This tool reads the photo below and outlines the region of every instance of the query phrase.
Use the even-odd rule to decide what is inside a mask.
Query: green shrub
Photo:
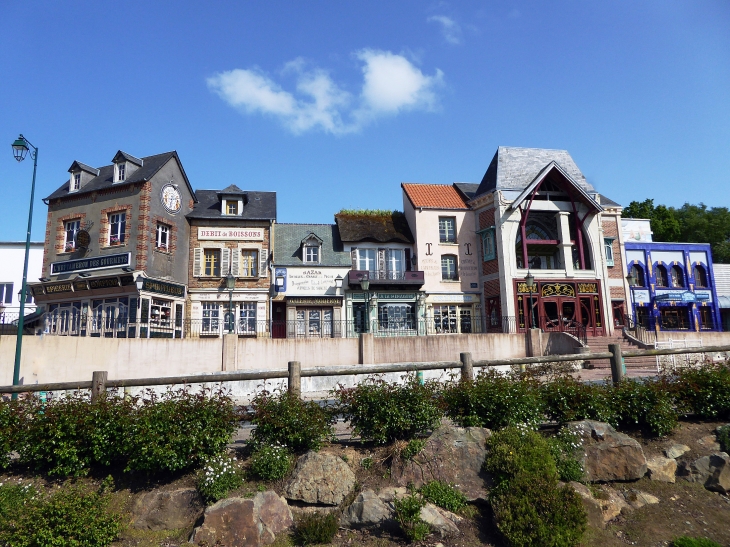
[[[484,464],[485,469],[492,474],[497,484],[510,480],[520,474],[527,474],[544,477],[557,481],[558,474],[554,459],[550,455],[550,450],[547,440],[538,433],[523,426],[521,427],[508,427],[494,433],[487,441],[487,454]]]
[[[679,402],[683,409],[705,419],[721,419],[730,418],[730,366],[726,363],[705,365],[698,368],[689,368],[681,369],[674,374],[673,381]]]
[[[419,490],[424,499],[442,508],[455,513],[460,511],[467,506],[468,501],[465,495],[452,485],[438,480],[434,480],[423,485]]]
[[[434,382],[419,383],[415,375],[409,375],[403,384],[391,384],[380,379],[370,378],[354,388],[338,388],[334,393],[340,411],[352,427],[354,433],[363,439],[381,444],[398,439],[408,439],[424,434],[438,426],[442,415],[436,398],[437,386]]]
[[[208,503],[217,501],[224,498],[229,491],[237,489],[242,485],[243,481],[242,471],[235,459],[224,453],[208,458],[198,472],[197,481],[197,486],[198,490],[202,496]]]
[[[373,459],[370,457],[364,457],[360,462],[361,467],[362,467],[367,470],[371,469],[373,465]]]
[[[295,540],[297,544],[306,546],[310,545],[327,544],[331,543],[339,527],[338,513],[334,511],[324,514],[316,513],[302,516],[296,525],[294,535]]]
[[[151,473],[162,472],[174,472],[197,467],[206,459],[222,452],[229,441],[239,422],[240,418],[235,411],[231,398],[222,391],[212,392],[204,390],[194,393],[186,389],[172,390],[159,397],[153,392],[149,392],[138,403],[129,437],[130,449],[126,469]]]
[[[607,383],[593,384],[583,382],[569,376],[564,376],[540,385],[540,393],[545,405],[545,411],[548,417],[562,424],[569,422],[587,419],[606,422],[617,426],[617,417],[612,398],[612,386]]]
[[[422,451],[425,446],[426,442],[424,439],[411,439],[406,446],[401,452],[401,456],[403,459],[410,460],[415,456]]]
[[[582,447],[578,434],[572,431],[567,427],[563,427],[555,437],[548,437],[547,439],[552,457],[555,461],[558,474],[560,480],[565,482],[576,481],[582,481],[584,474],[584,470],[579,458],[579,452]]]
[[[333,434],[332,424],[336,421],[332,412],[313,401],[303,401],[298,397],[285,392],[274,394],[265,391],[257,394],[252,403],[253,415],[251,421],[256,427],[251,434],[255,441],[266,444],[280,443],[295,451],[306,450],[318,450]]]
[[[694,538],[686,536],[675,538],[672,543],[672,547],[723,547],[719,544],[709,539],[703,538]]]
[[[250,471],[254,476],[266,481],[277,480],[284,478],[292,467],[292,459],[291,454],[287,448],[281,445],[273,445],[261,444],[257,445],[251,456],[250,463]]]
[[[108,497],[96,492],[87,492],[78,487],[64,487],[46,498],[32,486],[4,485],[0,487],[0,544],[16,547],[64,546],[106,547],[116,540],[122,527],[120,515],[108,511]]]
[[[430,532],[430,526],[420,518],[420,514],[421,510],[425,504],[425,500],[421,497],[416,495],[408,495],[402,498],[393,500],[396,518],[402,530],[408,539],[416,542],[424,540]]]
[[[730,453],[730,424],[723,426],[718,428],[717,433],[717,440],[723,452]]]
[[[442,397],[446,407],[446,415],[461,426],[478,426],[497,429],[522,423],[533,425],[541,422],[543,418],[543,405],[538,388],[539,384],[533,378],[507,375],[491,370],[479,374],[475,380],[471,382],[449,384],[444,388]]]
[[[14,401],[6,401],[0,400],[0,470],[5,469],[9,466],[10,462],[9,456],[12,451],[16,450],[19,436],[18,433],[20,417],[19,417],[18,404]]]
[[[673,386],[666,377],[658,380],[637,380],[625,379],[619,384],[613,388],[613,392],[619,424],[629,427],[634,427],[638,426],[648,430],[652,435],[663,436],[670,434],[678,425],[678,419]]]

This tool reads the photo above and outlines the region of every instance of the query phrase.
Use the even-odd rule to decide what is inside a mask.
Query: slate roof
[[[232,184],[222,190],[218,191],[219,196],[220,195],[242,195],[246,194],[246,192],[242,190],[234,184]]]
[[[198,190],[194,193],[198,201],[186,218],[191,219],[246,220],[276,220],[277,212],[275,192],[250,191],[244,192],[249,198],[244,205],[240,215],[222,215],[220,194],[227,192],[218,190]]]
[[[614,201],[607,197],[602,194],[598,194],[599,196],[599,200],[601,205],[609,207],[622,207],[622,206]]]
[[[69,194],[69,182],[68,180],[59,188],[43,200],[49,200],[66,197],[70,195],[77,196],[112,187],[121,187],[130,184],[149,181],[171,158],[176,158],[180,167],[191,194],[194,194],[183,168],[176,151],[168,152],[142,158],[144,164],[129,175],[124,182],[113,184],[114,169],[114,165],[103,166],[98,169],[99,174],[81,187],[79,190]]]
[[[595,189],[588,183],[568,152],[563,150],[505,147],[500,146],[494,156],[479,186],[475,196],[481,195],[494,190],[522,190],[529,185],[545,166],[554,161],[580,186],[587,192],[594,193]]]
[[[68,170],[68,172],[72,172],[76,170],[80,170],[85,171],[95,176],[99,175],[99,169],[94,168],[78,161],[74,161],[71,166]]]
[[[339,213],[334,216],[339,230],[342,241],[350,242],[371,241],[383,243],[390,242],[413,243],[413,237],[404,214],[395,210],[391,215],[378,215]]]
[[[322,240],[321,262],[317,266],[351,266],[351,257],[349,252],[345,251],[336,225],[328,224],[275,224],[273,228],[274,232],[274,250],[273,263],[277,266],[306,266],[302,260],[302,254],[301,241],[312,234]]]
[[[121,150],[119,150],[115,155],[111,162],[116,163],[121,158],[125,160],[133,163],[139,166],[143,166],[143,159],[138,158]]]
[[[475,183],[466,183],[462,182],[456,183],[456,181],[453,185],[462,195],[466,201],[471,200],[475,196],[480,184]]]
[[[402,183],[401,185],[407,197],[415,208],[438,209],[469,209],[461,195],[454,186],[450,185],[426,184]]]

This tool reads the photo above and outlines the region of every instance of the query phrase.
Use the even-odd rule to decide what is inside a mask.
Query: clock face
[[[181,194],[173,184],[166,184],[161,191],[161,201],[164,208],[172,214],[178,213],[181,208]]]

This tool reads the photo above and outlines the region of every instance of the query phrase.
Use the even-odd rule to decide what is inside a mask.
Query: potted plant
[[[114,235],[112,236],[110,236],[110,245],[119,245],[120,243],[119,237]]]
[[[74,248],[74,243],[72,242],[67,242],[65,245],[65,252],[73,252]]]

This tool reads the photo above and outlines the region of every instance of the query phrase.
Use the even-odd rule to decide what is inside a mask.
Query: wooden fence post
[[[613,355],[610,360],[612,377],[613,384],[616,385],[620,383],[623,378],[623,370],[622,355],[621,346],[618,344],[610,344],[608,347],[609,350]]]
[[[301,397],[301,365],[299,361],[289,361],[288,364],[288,390],[289,394],[297,397]]]
[[[460,360],[462,364],[461,369],[461,382],[471,382],[473,379],[473,367],[472,354],[469,352],[461,352],[460,355]]]
[[[106,385],[108,377],[108,371],[93,371],[92,374],[91,401],[93,403],[97,401],[106,391]]]

